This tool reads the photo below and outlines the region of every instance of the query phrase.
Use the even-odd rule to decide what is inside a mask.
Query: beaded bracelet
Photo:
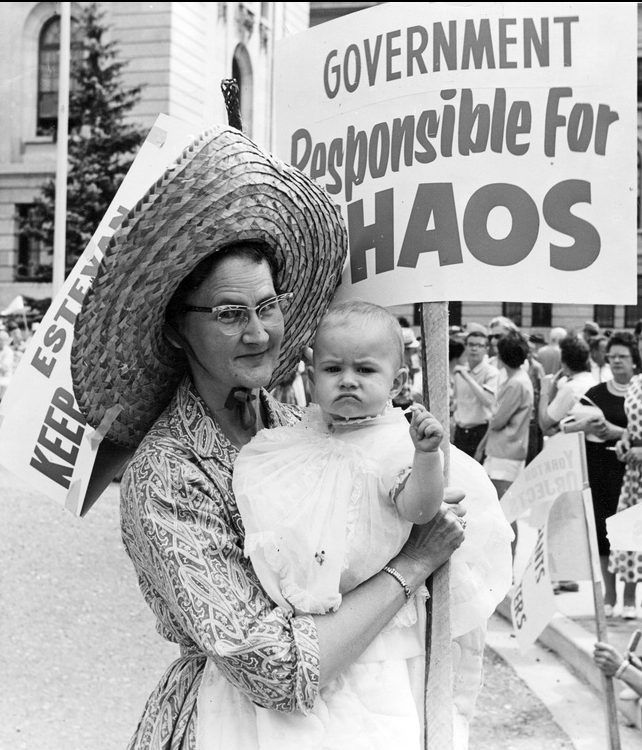
[[[394,568],[390,566],[384,566],[382,570],[390,575],[397,580],[397,582],[402,586],[407,601],[411,598],[412,594],[411,590],[407,583],[401,574]]]
[[[622,675],[629,665],[629,661],[627,659],[623,659],[623,660],[618,668],[614,674],[614,677],[619,679]]]

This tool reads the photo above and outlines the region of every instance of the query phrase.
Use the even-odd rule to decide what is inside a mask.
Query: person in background
[[[584,325],[581,332],[581,336],[587,344],[590,344],[591,340],[595,337],[600,335],[600,329],[597,323],[593,321],[585,321]]]
[[[602,577],[604,582],[604,609],[606,617],[612,617],[617,598],[615,574],[609,570],[610,545],[606,530],[606,518],[613,515],[617,509],[625,468],[614,452],[614,447],[626,430],[627,420],[624,405],[628,386],[635,372],[640,372],[640,357],[635,339],[628,331],[614,332],[608,342],[606,357],[611,366],[613,378],[587,389],[585,396],[590,401],[585,416],[579,415],[571,422],[564,425],[564,432],[584,431],[589,484],[591,489]],[[596,407],[592,415],[590,411],[592,405]]]
[[[488,363],[486,356],[487,346],[487,336],[480,332],[472,331],[466,337],[466,348],[467,366],[458,365],[454,366],[454,392],[455,404],[454,419],[455,423],[454,444],[470,456],[474,456],[480,442],[485,435],[495,402],[499,374],[497,369]]]
[[[607,360],[607,353],[608,337],[600,334],[591,338],[589,343],[590,355],[590,370],[592,375],[597,383],[602,383],[613,378],[609,363]]]
[[[505,372],[506,378],[499,388],[495,407],[489,423],[484,449],[486,456],[483,465],[496,489],[499,499],[503,496],[525,465],[528,451],[529,435],[529,427],[533,405],[533,388],[530,378],[523,367],[529,352],[528,342],[520,332],[512,331],[502,336],[497,342],[498,354],[498,361]],[[517,541],[517,523],[513,522],[512,526],[515,536],[512,546],[513,558]]]
[[[304,377],[306,370],[305,363],[301,360],[290,374],[285,378],[271,391],[271,395],[277,400],[283,403],[289,403],[304,407],[310,402],[309,393],[306,388],[306,384]]]
[[[489,334],[488,338],[489,350],[489,363],[499,369],[497,362],[497,357],[498,351],[497,346],[497,342],[500,337],[510,332],[516,332],[520,329],[512,320],[504,316],[497,316],[490,321],[489,326]]]
[[[535,332],[529,335],[528,340],[529,348],[532,356],[537,357],[537,353],[542,347],[546,345],[546,341],[544,337],[541,333]]]
[[[4,396],[15,369],[15,353],[11,346],[11,338],[8,332],[4,328],[0,330],[0,399]]]
[[[415,388],[415,378],[421,371],[421,363],[419,351],[420,349],[420,343],[416,337],[412,328],[402,326],[401,331],[402,329],[404,348],[404,362],[408,372],[408,384],[412,392]]]
[[[448,346],[449,362],[449,404],[450,426],[450,441],[454,442],[455,424],[454,418],[455,404],[454,384],[455,370],[456,366],[466,366],[466,352],[465,343],[457,338],[449,338]]]
[[[529,352],[523,367],[526,371],[531,381],[533,392],[533,406],[529,426],[529,433],[528,450],[526,460],[527,466],[543,448],[543,433],[539,424],[538,411],[542,385],[545,375],[544,368],[534,355],[529,342]]]
[[[539,423],[544,436],[550,436],[560,431],[562,422],[569,414],[580,398],[595,382],[589,370],[589,348],[584,340],[573,335],[568,335],[560,342],[561,360],[561,368],[555,376],[547,375],[543,379],[538,412]],[[577,581],[560,580],[553,582],[553,589],[556,594],[563,591],[574,592],[580,590]]]
[[[566,329],[561,327],[555,327],[551,329],[549,337],[549,344],[540,348],[537,353],[537,359],[542,364],[545,374],[555,374],[560,369],[561,363],[561,352],[559,344],[567,335]]]
[[[624,408],[627,419],[627,429],[616,444],[616,455],[626,466],[617,508],[618,513],[642,502],[642,373],[632,378],[625,395]],[[624,583],[622,618],[627,619],[635,619],[637,615],[636,589],[642,578],[642,552],[611,549],[609,570],[617,575]],[[638,351],[642,350],[642,340],[637,338]]]
[[[560,342],[561,360],[561,368],[554,376],[546,375],[543,381],[538,413],[540,426],[545,436],[549,436],[560,431],[560,422],[564,419],[586,391],[596,383],[590,372],[589,359],[589,347],[583,340],[573,335],[568,335]]]

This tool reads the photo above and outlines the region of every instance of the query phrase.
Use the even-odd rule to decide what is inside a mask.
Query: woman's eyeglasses
[[[286,292],[270,298],[253,307],[242,305],[223,305],[212,307],[197,306],[184,304],[181,308],[183,312],[195,312],[208,313],[215,322],[220,326],[221,332],[225,335],[236,335],[243,332],[249,323],[250,314],[253,310],[261,323],[265,328],[275,327],[281,323],[284,313],[289,306],[295,293]]]
[[[606,361],[622,360],[631,359],[633,355],[629,354],[606,354],[605,357]]]

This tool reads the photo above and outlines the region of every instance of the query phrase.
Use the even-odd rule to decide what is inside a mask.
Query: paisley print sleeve
[[[163,627],[173,630],[181,645],[212,658],[228,680],[257,705],[286,712],[297,710],[307,712],[312,708],[318,691],[319,658],[316,628],[311,616],[293,616],[273,604],[261,588],[249,561],[243,554],[243,536],[231,490],[231,469],[211,459],[188,458],[173,446],[167,451],[157,443],[136,458],[129,468],[123,488],[123,537],[150,602]]]

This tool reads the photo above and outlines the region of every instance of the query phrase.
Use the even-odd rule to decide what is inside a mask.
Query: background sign
[[[581,303],[636,303],[636,262],[637,12],[635,3],[461,3],[387,3],[319,26],[277,44],[276,69],[277,150],[280,156],[318,181],[342,207],[349,231],[350,253],[338,297],[362,297],[386,306],[410,302],[455,300],[502,300]]]
[[[0,463],[45,495],[63,504],[74,513],[81,514],[99,447],[109,424],[95,430],[88,426],[76,403],[73,391],[70,358],[76,316],[99,267],[105,247],[127,213],[195,137],[186,123],[160,114],[147,137],[98,228],[31,339],[0,405]],[[102,467],[105,485],[113,477],[126,453],[106,467]]]

